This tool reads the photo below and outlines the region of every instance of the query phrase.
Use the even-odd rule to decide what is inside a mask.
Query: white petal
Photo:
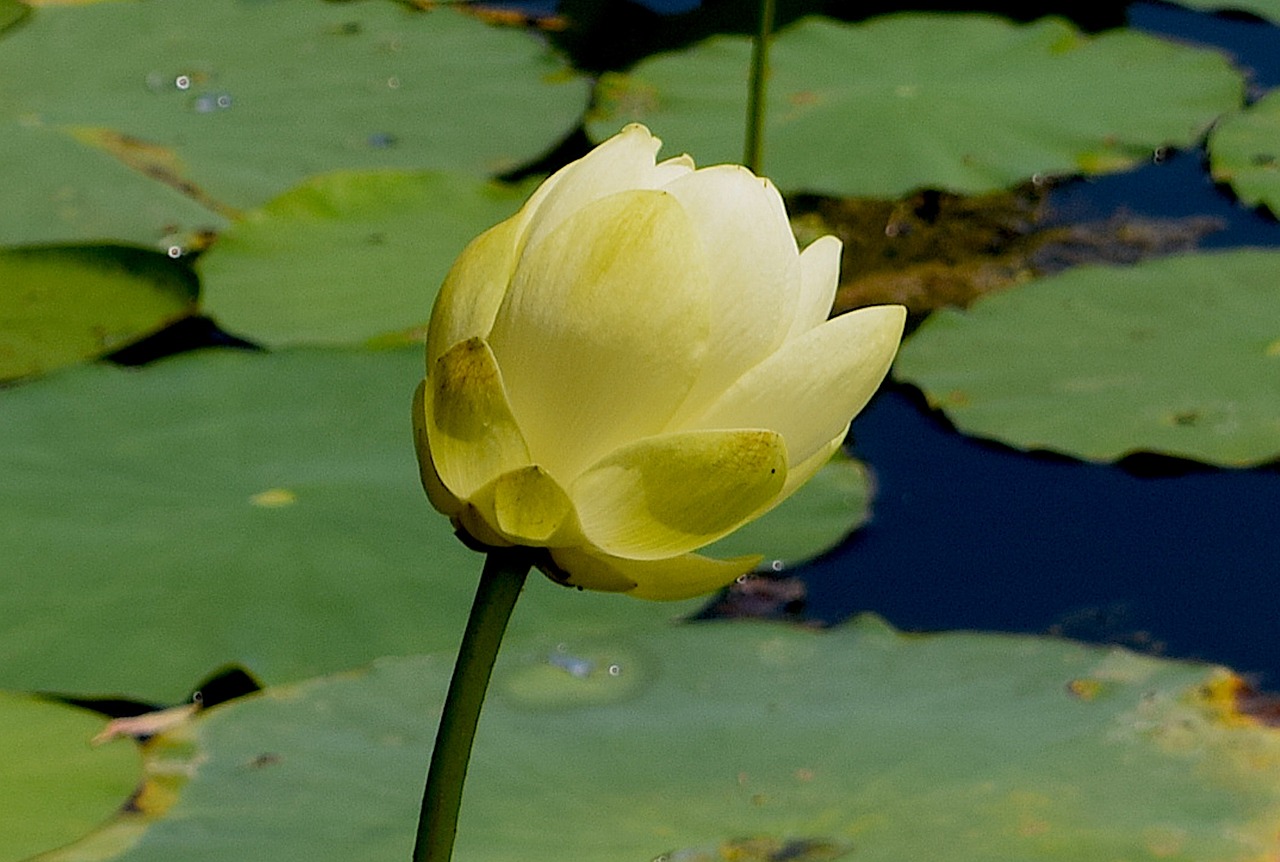
[[[536,242],[556,228],[570,215],[592,202],[619,192],[634,189],[655,189],[679,173],[679,165],[659,169],[654,161],[662,142],[640,124],[629,124],[617,134],[598,145],[585,156],[569,164],[551,176],[533,194],[517,216],[529,228],[523,243]]]
[[[819,325],[827,319],[831,311],[839,283],[842,242],[834,236],[826,235],[811,243],[800,255],[800,294],[796,312],[787,341]]]
[[[663,187],[678,198],[692,220],[707,257],[716,312],[713,318],[707,362],[687,401],[673,421],[673,430],[680,427],[681,418],[698,413],[730,384],[781,345],[791,325],[800,291],[800,261],[781,197],[773,185],[740,166],[720,165],[695,171]]]
[[[900,306],[874,306],[845,314],[806,332],[745,374],[691,426],[705,428],[767,428],[783,434],[791,463],[803,462],[826,446],[867,402],[887,372],[898,347],[905,319],[905,309]]]
[[[686,153],[666,160],[656,166],[654,179],[658,183],[657,187],[661,187],[695,170],[695,164],[692,158]]]
[[[657,191],[628,191],[595,202],[574,213],[541,242],[530,246],[519,263],[512,286],[496,318],[490,340],[501,370],[514,414],[536,462],[566,488],[585,466],[625,443],[660,432],[685,396],[704,359],[711,312],[705,262],[687,215],[672,195]]]

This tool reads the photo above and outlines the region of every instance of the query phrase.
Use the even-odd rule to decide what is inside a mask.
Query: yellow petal
[[[434,306],[428,327],[426,358],[428,372],[445,352],[459,343],[473,337],[486,338],[507,288],[516,262],[520,225],[514,216],[483,233],[467,246],[453,264],[442,285]]]
[[[780,346],[790,327],[800,292],[800,259],[780,194],[768,181],[737,165],[721,165],[692,172],[663,187],[681,202],[693,225],[709,262],[710,287],[716,312],[712,319],[707,360],[687,400],[674,417],[672,431],[680,426],[682,416],[699,414],[715,396]]]
[[[423,410],[431,459],[442,483],[453,495],[465,501],[477,490],[503,474],[532,464],[528,448],[508,405],[501,374],[488,345],[481,338],[471,338],[454,346],[439,358],[428,377]]]
[[[616,564],[623,561],[580,547],[551,548],[550,554],[557,571],[547,571],[548,576],[560,583],[578,588],[604,592],[629,592],[637,587],[637,582],[624,574]]]
[[[565,491],[541,468],[532,465],[502,475],[475,493],[470,500],[480,516],[504,538],[514,544],[533,546],[544,546],[550,543],[567,544],[581,541],[573,516],[573,507]]]
[[[634,559],[657,559],[686,553],[728,534],[777,496],[784,486],[788,460],[782,438],[769,430],[693,431],[657,436],[624,447],[595,464],[572,484],[570,490],[586,540],[609,554]]]
[[[513,544],[494,529],[477,506],[470,502],[466,502],[457,516],[452,519],[456,530],[466,534],[471,539],[467,543],[469,547],[475,548],[476,543],[487,548],[502,547],[508,547]]]
[[[594,202],[569,217],[540,243],[529,244],[489,337],[515,414],[535,461],[565,486],[590,463],[623,443],[660,432],[688,391],[704,359],[712,309],[703,254],[685,212],[673,196],[657,191],[628,191]]]
[[[452,518],[462,509],[462,502],[445,488],[433,463],[428,441],[426,403],[428,392],[425,381],[421,381],[416,389],[412,406],[415,448],[420,469],[420,478],[429,501],[436,510]]]
[[[618,558],[587,549],[577,548],[552,549],[552,558],[568,577],[567,584],[588,589],[615,592],[625,592],[634,597],[652,600],[676,600],[689,598],[715,591],[751,571],[762,559],[757,555],[718,560],[695,554],[688,554],[668,559],[643,561]]]
[[[828,235],[819,238],[804,249],[799,258],[800,272],[800,293],[795,316],[787,339],[791,340],[823,323],[830,314],[839,283],[842,243],[838,238]]]
[[[905,309],[900,306],[875,306],[855,311],[830,320],[789,342],[733,384],[705,414],[689,424],[696,428],[769,428],[783,435],[792,462],[804,461],[825,447],[869,400],[887,372],[898,347],[905,319]]]
[[[626,190],[641,189],[655,189],[681,173],[683,162],[670,159],[660,167],[654,163],[662,142],[641,125],[631,123],[614,136],[601,143],[583,157],[562,168],[545,181],[532,195],[517,217],[528,225],[528,242],[536,242],[558,227],[564,220],[583,207],[597,200]]]
[[[767,513],[788,498],[813,477],[831,458],[843,443],[848,433],[848,424],[836,436],[814,454],[799,463],[789,467],[785,483],[778,495],[748,517],[747,522],[753,521]]]
[[[843,444],[848,434],[849,422],[840,431],[814,454],[797,464],[790,466],[785,484],[777,499],[772,503],[771,508],[786,499],[816,474],[835,454]]]

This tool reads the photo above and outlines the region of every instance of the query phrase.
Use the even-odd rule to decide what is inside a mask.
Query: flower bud
[[[426,347],[427,373],[414,404],[415,439],[428,499],[474,544],[540,548],[543,571],[566,584],[654,599],[684,598],[718,589],[756,566],[759,557],[716,560],[693,553],[773,508],[813,475],[840,446],[852,418],[875,392],[896,353],[906,314],[901,306],[876,306],[827,320],[838,283],[841,243],[826,235],[799,253],[778,190],[743,167],[726,165],[697,169],[687,155],[656,163],[660,141],[634,124],[546,180],[517,214],[475,238],[462,252],[444,281],[431,317]]]

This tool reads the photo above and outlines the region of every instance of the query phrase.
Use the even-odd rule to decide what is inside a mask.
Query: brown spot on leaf
[[[807,838],[780,839],[772,837],[748,837],[727,840],[717,846],[682,849],[660,854],[654,858],[654,862],[830,862],[845,856],[853,849],[850,845],[822,839]]]
[[[541,14],[494,4],[477,3],[458,6],[465,14],[469,14],[491,25],[514,27],[535,27],[544,31],[557,32],[565,30],[569,22],[564,16],[552,14]],[[428,9],[437,5],[436,0],[411,0],[410,4],[421,9]]]
[[[1222,672],[1200,690],[1200,699],[1227,724],[1259,725],[1269,727],[1280,727],[1280,694],[1261,691],[1246,679],[1234,673]]]
[[[1103,689],[1103,683],[1097,679],[1087,678],[1078,678],[1070,681],[1067,686],[1068,693],[1079,700],[1090,702],[1096,699]]]
[[[106,152],[131,169],[168,186],[212,211],[229,218],[234,218],[239,214],[236,209],[213,198],[185,176],[185,167],[176,153],[168,148],[106,127],[70,127],[65,130],[78,141]]]

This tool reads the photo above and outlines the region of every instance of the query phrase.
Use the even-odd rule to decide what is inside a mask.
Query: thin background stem
[[[448,691],[430,763],[413,854],[413,862],[450,862],[463,788],[476,728],[494,663],[510,616],[530,569],[528,550],[523,548],[490,550],[485,562]]]
[[[762,174],[762,159],[766,96],[768,72],[768,51],[775,18],[775,0],[760,0],[760,11],[759,26],[754,42],[750,78],[743,164],[758,176]]]

